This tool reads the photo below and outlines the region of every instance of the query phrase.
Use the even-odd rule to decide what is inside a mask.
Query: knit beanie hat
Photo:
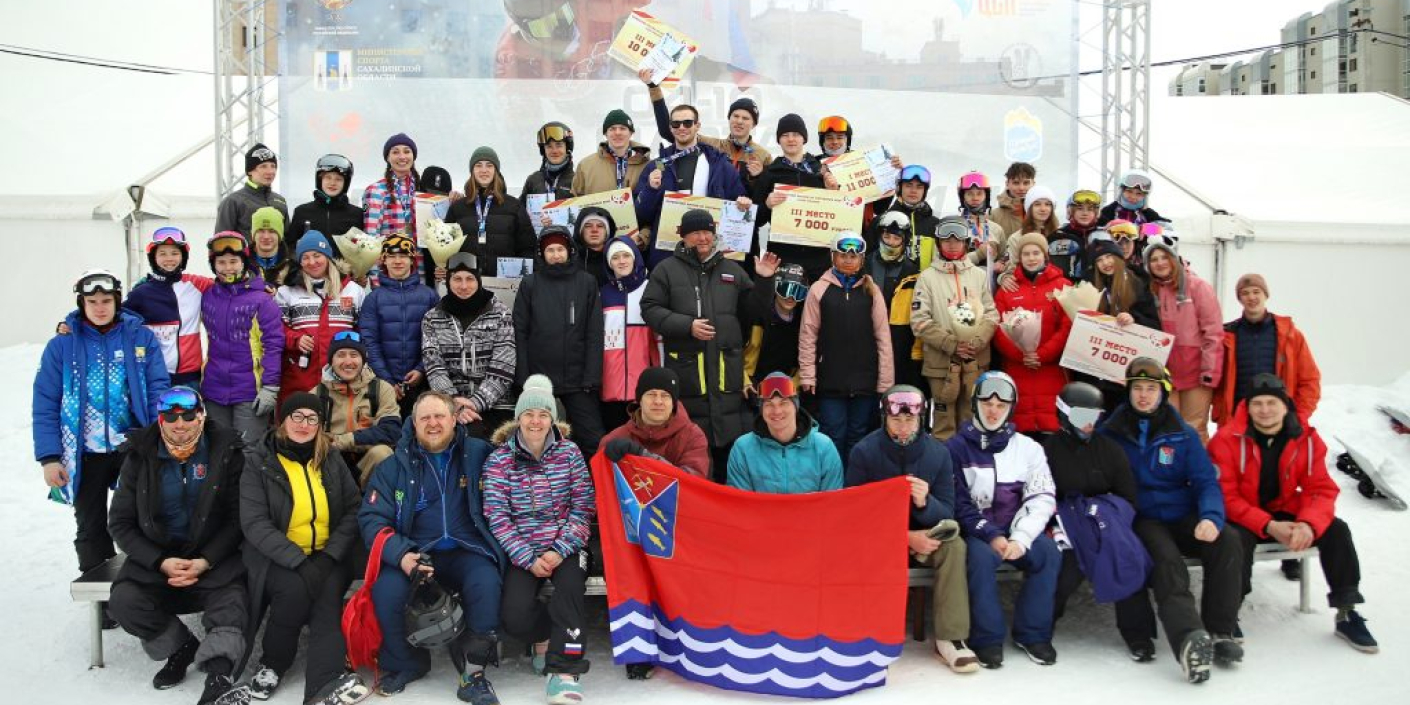
[[[1114,241],[1104,230],[1096,230],[1093,235],[1088,248],[1093,265],[1102,256],[1108,254],[1114,255],[1118,260],[1124,260],[1124,254],[1119,244]]]
[[[327,362],[331,365],[337,352],[341,350],[348,349],[354,350],[359,353],[365,363],[367,359],[367,349],[359,334],[347,332],[348,336],[341,333],[337,334],[330,342],[328,348],[328,358]]]
[[[326,236],[317,230],[308,230],[297,242],[294,260],[299,261],[306,252],[317,252],[332,260],[333,256],[331,246]]]
[[[406,234],[401,232],[390,234],[383,242],[381,250],[384,255],[391,254],[398,254],[414,256],[416,248],[414,240]]]
[[[496,172],[501,171],[501,165],[500,160],[496,152],[491,148],[487,146],[480,146],[473,151],[469,162],[469,166],[472,171],[475,164],[481,161],[489,161],[495,168]]]
[[[553,422],[558,422],[558,415],[557,402],[554,396],[552,382],[543,374],[533,374],[526,380],[515,407],[515,418],[517,419],[529,410],[541,409],[548,412]]]
[[[424,192],[448,196],[454,189],[449,172],[445,169],[438,166],[430,166],[423,171],[420,180],[417,185]]]
[[[318,396],[309,392],[297,392],[286,398],[279,408],[279,422],[283,422],[294,412],[300,410],[311,411],[320,415],[320,417],[324,414],[323,405]]]
[[[1037,245],[1043,252],[1046,260],[1048,255],[1048,243],[1046,237],[1040,233],[1034,232],[1029,232],[1011,241],[1012,251],[1015,255],[1021,255],[1023,248],[1028,245]]]
[[[751,98],[745,97],[740,97],[731,104],[727,112],[727,117],[731,115],[737,110],[743,110],[749,113],[754,123],[757,125],[759,118],[759,109],[756,103]]]
[[[664,367],[653,367],[643,370],[639,375],[635,391],[635,400],[639,404],[646,393],[653,390],[663,390],[671,396],[673,403],[679,400],[679,380],[676,372]]]
[[[712,233],[716,232],[716,225],[710,212],[703,209],[696,208],[687,211],[681,218],[679,231],[681,236],[704,230]]]
[[[1024,200],[1024,208],[1025,212],[1030,211],[1035,203],[1039,200],[1046,200],[1056,208],[1058,201],[1055,194],[1052,189],[1041,185],[1035,185],[1026,194]]]
[[[1236,282],[1235,291],[1236,296],[1243,290],[1249,287],[1253,287],[1261,289],[1266,297],[1271,296],[1265,279],[1262,275],[1255,273],[1249,273],[1240,277]]]
[[[258,208],[252,215],[251,234],[266,229],[275,231],[282,240],[285,233],[285,223],[283,214],[277,209],[271,206]]]
[[[409,136],[404,133],[398,133],[386,139],[382,151],[384,161],[386,161],[392,148],[399,146],[407,146],[412,152],[414,161],[418,152],[416,144]]]
[[[1274,396],[1283,401],[1286,406],[1292,409],[1292,402],[1289,396],[1284,382],[1274,374],[1264,372],[1254,376],[1247,399],[1251,400],[1259,396]]]
[[[632,248],[620,239],[615,239],[607,246],[606,257],[609,262],[614,255],[618,252],[627,252],[631,254],[635,257],[636,253]]]
[[[602,130],[604,134],[611,126],[620,125],[627,127],[628,131],[635,132],[634,124],[630,116],[623,109],[613,109],[606,114],[602,126]]]
[[[267,162],[275,163],[277,166],[277,158],[274,152],[264,144],[260,143],[255,143],[247,153],[245,157],[245,173],[248,174],[261,164]]]
[[[784,134],[791,132],[801,134],[805,143],[808,138],[808,132],[805,121],[798,115],[794,113],[789,113],[780,118],[778,124],[776,132],[776,139]]]

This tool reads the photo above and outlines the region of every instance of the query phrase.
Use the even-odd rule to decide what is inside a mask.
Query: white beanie
[[[1026,194],[1024,200],[1024,207],[1025,213],[1031,210],[1034,204],[1039,200],[1046,200],[1055,207],[1058,202],[1052,189],[1041,185],[1034,185]]]

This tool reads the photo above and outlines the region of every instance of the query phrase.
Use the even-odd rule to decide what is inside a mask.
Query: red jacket
[[[1275,324],[1277,341],[1275,373],[1285,384],[1299,414],[1310,417],[1320,401],[1320,372],[1304,337],[1289,317],[1270,314]],[[1224,358],[1223,375],[1213,399],[1213,418],[1217,424],[1223,425],[1233,413],[1237,365],[1237,333],[1231,328],[1236,321],[1225,324],[1223,344]]]
[[[1049,298],[1050,294],[1070,283],[1056,266],[1049,264],[1033,282],[1020,272],[1013,277],[1020,287],[1015,292],[1000,288],[994,292],[995,304],[1001,319],[1005,312],[1020,308],[1042,313],[1042,331],[1037,351],[1041,367],[1035,370],[1022,364],[1023,353],[1002,330],[994,335],[993,344],[1000,356],[1000,368],[1012,377],[1020,392],[1013,420],[1018,431],[1059,431],[1056,410],[1056,398],[1067,381],[1066,371],[1058,365],[1071,329],[1071,321],[1057,302]]]
[[[1248,433],[1249,420],[1246,404],[1240,403],[1231,422],[1221,426],[1206,448],[1218,470],[1228,518],[1263,538],[1268,537],[1264,530],[1274,512],[1285,512],[1310,525],[1315,535],[1320,537],[1334,518],[1339,487],[1329,475],[1326,464],[1327,448],[1320,436],[1309,424],[1305,415],[1298,417],[1298,436],[1285,444],[1280,464],[1280,492],[1278,497],[1266,506],[1259,506],[1258,501],[1262,449]]]
[[[667,462],[685,471],[698,476],[708,478],[710,474],[710,455],[707,440],[702,430],[692,422],[684,406],[678,400],[674,413],[663,427],[653,428],[641,427],[634,419],[614,429],[601,439],[599,447],[605,447],[608,441],[619,438],[629,438],[639,443],[649,452],[662,457]]]

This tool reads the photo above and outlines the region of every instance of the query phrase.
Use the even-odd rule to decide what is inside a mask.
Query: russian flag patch
[[[582,644],[578,643],[564,643],[564,654],[568,656],[581,656],[583,652]]]

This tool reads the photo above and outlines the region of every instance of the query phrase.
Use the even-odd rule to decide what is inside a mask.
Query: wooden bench
[[[103,615],[102,604],[109,600],[113,581],[124,563],[125,555],[120,554],[97,567],[90,570],[71,583],[70,590],[72,601],[90,603],[91,615],[90,669],[104,667],[103,631],[102,627]],[[605,578],[598,576],[587,578],[585,593],[591,596],[606,596]],[[364,583],[360,578],[351,583],[345,597],[349,597]],[[546,583],[544,587],[549,588],[551,584]]]

